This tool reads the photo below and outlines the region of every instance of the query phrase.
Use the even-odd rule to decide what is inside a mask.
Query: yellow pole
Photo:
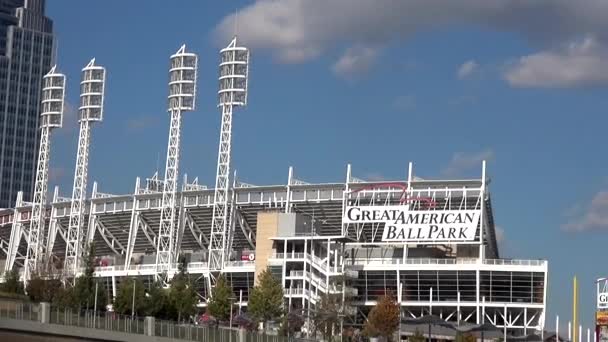
[[[578,342],[578,316],[577,318],[578,311],[577,313],[578,307],[578,289],[577,278],[578,277],[574,276],[573,281],[573,311],[572,338],[572,342]]]

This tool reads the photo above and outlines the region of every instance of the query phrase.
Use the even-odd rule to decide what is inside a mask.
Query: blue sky
[[[68,77],[67,98],[73,109],[78,102],[80,69],[93,57],[107,69],[105,120],[93,128],[89,181],[97,180],[100,192],[132,193],[136,176],[147,177],[164,168],[168,129],[166,106],[168,57],[183,43],[200,56],[198,108],[184,117],[181,170],[208,185],[214,184],[220,116],[216,106],[218,50],[234,31],[234,12],[239,8],[238,33],[251,50],[249,107],[237,111],[234,122],[233,165],[243,181],[256,184],[285,184],[289,165],[299,178],[314,182],[343,181],[347,162],[352,164],[355,177],[374,179],[404,179],[409,161],[413,161],[416,175],[427,178],[479,176],[482,158],[488,160],[495,219],[505,236],[501,242],[503,256],[519,258],[546,258],[550,261],[548,326],[552,328],[555,314],[560,313],[563,321],[570,319],[571,276],[577,274],[581,282],[582,323],[591,325],[595,303],[594,278],[607,275],[605,246],[608,242],[608,161],[604,152],[608,78],[608,25],[605,21],[608,7],[599,1],[586,1],[575,7],[567,1],[508,2],[469,0],[447,4],[434,1],[359,1],[333,0],[325,2],[286,0],[280,3],[243,1],[219,2],[195,1],[49,1],[47,10],[59,39],[58,65]],[[78,131],[74,109],[53,138],[51,180],[65,197],[70,195]]]

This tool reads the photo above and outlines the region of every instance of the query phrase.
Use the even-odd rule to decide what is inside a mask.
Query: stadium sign
[[[343,223],[384,223],[383,241],[398,242],[423,241],[445,242],[474,240],[481,214],[481,210],[409,210],[409,205],[396,205],[392,206],[347,206],[343,218]]]
[[[597,298],[597,308],[608,308],[608,292],[599,292]]]

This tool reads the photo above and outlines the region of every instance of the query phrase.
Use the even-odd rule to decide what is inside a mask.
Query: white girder
[[[157,245],[157,236],[145,218],[140,214],[139,216],[138,214],[138,224],[144,234],[151,245],[154,249]]]
[[[189,228],[197,243],[202,249],[206,250],[209,242],[208,238],[204,234],[200,228],[196,223],[190,212],[186,210],[185,213],[185,225]]]
[[[51,142],[50,140],[51,130],[62,126],[64,104],[65,82],[65,75],[56,72],[56,66],[53,67],[43,78],[42,98],[41,107],[41,130],[36,174],[33,198],[32,215],[28,232],[27,241],[27,249],[25,263],[25,280],[29,280],[32,272],[45,264],[47,256],[45,251],[46,243],[45,224],[46,202]]]
[[[235,36],[228,46],[220,51],[221,60],[220,65],[219,106],[222,110],[220,135],[212,221],[209,249],[209,270],[218,271],[222,269],[229,251],[227,247],[227,241],[230,227],[228,208],[229,176],[230,168],[233,108],[239,106],[245,106],[247,101],[247,87],[249,56],[249,51],[244,47],[238,47]]]
[[[177,243],[179,236],[179,225],[176,224],[177,186],[179,165],[182,112],[195,110],[197,67],[198,58],[196,54],[186,52],[186,48],[184,44],[171,58],[169,90],[169,98],[170,126],[161,207],[161,211],[157,244],[156,270],[160,274],[171,269],[171,265],[176,262],[179,247]]]
[[[236,212],[237,210],[235,202],[236,202],[236,191],[234,190],[234,186],[237,182],[233,179],[233,184],[230,190],[231,199],[229,206],[228,220],[227,225],[228,225],[228,229],[226,233],[226,260],[230,260],[229,256],[232,250],[232,247],[236,225]],[[234,176],[236,179],[236,171]]]
[[[55,241],[58,230],[58,225],[59,223],[56,217],[56,207],[51,204],[51,215],[49,219],[49,228],[47,232],[47,239],[46,237],[47,244],[46,249],[47,253],[46,257],[50,259],[52,255]],[[53,196],[52,203],[57,202],[58,194],[58,186],[55,186]],[[65,231],[64,229],[62,238],[65,240]]]
[[[128,242],[125,257],[125,267],[127,268],[130,266],[132,254],[134,249],[138,231],[139,229],[139,213],[137,210],[137,195],[140,185],[140,179],[141,178],[137,177],[133,198],[132,197],[133,203],[132,207]]]
[[[149,225],[140,212],[136,210],[136,206],[134,204],[131,220],[129,234],[129,238],[127,247],[125,251],[125,267],[130,267],[132,255],[134,250],[138,232],[141,230],[144,234],[152,247],[156,249],[156,235]]]
[[[236,209],[235,210],[235,220],[239,225],[247,241],[252,248],[256,248],[254,242],[256,238],[254,233],[249,224],[238,208]]]
[[[3,238],[0,238],[0,250],[1,250],[6,254],[8,254],[8,250],[9,242],[4,240]]]
[[[220,270],[223,266],[226,248],[226,234],[228,226],[228,195],[229,175],[231,148],[232,120],[232,111],[233,107],[225,104],[222,108],[222,118],[218,160],[214,198],[214,202],[209,251],[209,261],[210,269],[216,270]]]
[[[185,202],[185,197],[180,194],[179,199],[180,203],[179,205],[178,228],[176,240],[175,245],[176,251],[175,256],[179,255],[181,248],[183,236],[185,228],[185,218],[184,218],[186,210],[184,200]]]
[[[87,246],[93,243],[97,227],[96,222],[98,220],[97,216],[94,211],[95,204],[92,199],[89,203],[89,214],[87,228],[84,242]],[[97,182],[93,183],[91,199],[97,198],[98,194],[97,187]]]
[[[19,254],[18,251],[21,240],[24,235],[24,228],[23,219],[20,212],[19,213],[19,208],[23,206],[23,192],[19,191],[17,194],[15,208],[13,211],[13,221],[10,239],[8,243],[7,254],[7,259],[5,263],[5,271],[11,271]]]
[[[114,237],[110,230],[106,228],[104,224],[97,218],[93,224],[96,231],[100,233],[101,236],[104,240],[110,249],[117,255],[126,255],[126,249],[118,239]]]
[[[75,277],[83,254],[84,242],[83,222],[85,212],[84,208],[85,202],[88,171],[89,151],[91,135],[91,126],[94,121],[103,121],[103,105],[105,85],[105,68],[95,65],[95,59],[92,59],[82,70],[82,75],[79,114],[80,127],[74,179],[69,222],[67,233],[66,250],[64,264],[64,275],[69,278]]]

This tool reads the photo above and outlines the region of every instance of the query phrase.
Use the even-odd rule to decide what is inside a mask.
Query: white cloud
[[[574,218],[562,226],[565,231],[576,232],[590,231],[595,230],[608,231],[608,191],[600,191],[595,195],[591,201],[586,207],[582,214]]]
[[[468,60],[459,67],[457,71],[457,77],[460,79],[464,79],[470,76],[476,71],[478,67],[478,63],[477,63],[473,60]]]
[[[521,87],[569,87],[603,85],[608,85],[608,49],[590,35],[581,40],[573,42],[562,48],[550,51],[544,51],[523,57],[506,71],[505,78],[512,86]]]
[[[337,75],[348,78],[367,72],[373,64],[378,55],[379,50],[375,48],[358,46],[347,49],[345,52],[332,67],[332,71]]]
[[[554,47],[587,34],[594,34],[603,46],[608,40],[608,2],[604,0],[573,1],[569,0],[540,0],[532,1],[510,0],[468,0],[454,1],[432,0],[329,0],[321,1],[299,0],[258,0],[240,9],[238,13],[238,34],[242,42],[251,48],[269,50],[280,62],[299,63],[313,59],[336,47],[383,46],[406,40],[416,32],[458,25],[469,25],[518,34],[532,44],[543,48]],[[214,33],[219,42],[224,44],[234,33],[236,15],[232,14],[225,17],[217,26]]]
[[[494,152],[489,149],[480,152],[470,153],[458,152],[454,153],[450,161],[446,167],[440,173],[445,176],[461,176],[469,171],[475,169],[479,169],[479,174],[481,174],[482,161],[486,160],[486,161],[490,160],[494,158]]]

